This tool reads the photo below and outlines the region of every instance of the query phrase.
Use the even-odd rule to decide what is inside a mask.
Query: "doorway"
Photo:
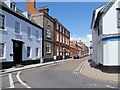
[[[12,40],[13,42],[13,60],[15,65],[18,64],[20,64],[22,60],[22,46],[23,42],[22,41]]]

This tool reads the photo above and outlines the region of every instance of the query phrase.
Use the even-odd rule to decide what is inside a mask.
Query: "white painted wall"
[[[108,12],[103,14],[103,34],[111,34],[118,33],[117,22],[117,12],[116,8],[118,8],[118,1],[120,0],[117,0],[113,5],[108,11]]]
[[[101,31],[102,29],[101,35],[98,36],[98,32],[96,28],[96,30],[92,30],[93,42],[93,61],[98,64],[99,63],[104,65],[105,66],[116,66],[120,65],[119,57],[120,59],[120,57],[118,49],[119,51],[119,47],[120,41],[116,40],[112,41],[113,40],[103,41],[102,42],[103,34],[106,35],[113,34],[117,34],[119,33],[119,29],[117,27],[117,12],[116,8],[118,8],[118,3],[120,0],[117,0],[109,10],[109,12],[108,10],[106,14],[105,12],[102,16],[102,18],[100,18],[99,23],[99,28],[101,25]]]
[[[113,66],[120,65],[119,58],[120,58],[118,50],[119,47],[118,46],[120,43],[120,41],[109,41],[103,44],[103,46],[104,50],[103,48],[104,52],[103,50],[103,62],[104,60],[103,64],[106,66],[111,66],[112,65]]]
[[[13,56],[10,56],[10,54],[13,54],[13,41],[12,43],[11,39],[19,40],[24,42],[23,47],[23,51],[22,55],[23,55],[22,59],[25,60],[32,60],[30,59],[34,60],[38,58],[41,58],[42,56],[42,31],[39,27],[38,29],[37,27],[30,24],[16,17],[15,16],[8,13],[4,11],[2,11],[2,14],[6,15],[5,16],[5,30],[0,30],[0,35],[2,38],[1,40],[0,38],[0,43],[2,42],[6,44],[6,48],[5,53],[6,53],[5,57],[0,59],[0,61],[6,62],[7,61],[13,61]],[[15,28],[14,30],[15,25],[15,21],[19,21],[21,25],[21,35],[15,34]],[[28,39],[27,34],[27,26],[32,27],[32,38],[30,39]],[[32,49],[32,54],[31,58],[27,58],[27,46],[30,46]],[[41,39],[37,40],[36,38],[35,35],[35,30],[38,30],[39,32],[39,38]],[[39,57],[36,57],[35,54],[35,49],[38,48],[39,48]]]
[[[99,63],[98,58],[98,44],[97,40],[98,36],[97,35],[97,31],[93,30],[92,31],[92,40],[93,52],[92,58],[95,63],[98,64]]]

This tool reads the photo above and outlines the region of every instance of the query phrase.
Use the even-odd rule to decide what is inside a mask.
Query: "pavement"
[[[13,67],[8,69],[4,69],[0,70],[0,75],[6,74],[19,71],[29,69],[31,69],[44,66],[52,65],[56,63],[62,62],[66,61],[65,60],[58,60],[60,61],[55,61],[43,63],[34,64],[28,65],[17,67]],[[66,59],[67,62],[67,60],[71,60],[70,59]]]
[[[116,83],[120,84],[120,80],[119,76],[120,78],[120,73],[112,73],[102,72],[101,70],[94,67],[91,67],[90,62],[87,60],[83,61],[83,62],[80,67],[79,72],[80,74],[89,78],[96,79],[109,82],[114,83]]]

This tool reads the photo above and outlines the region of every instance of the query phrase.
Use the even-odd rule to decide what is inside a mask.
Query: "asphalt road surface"
[[[38,67],[33,69],[28,70],[20,71],[14,73],[10,73],[6,75],[1,76],[0,78],[2,78],[2,87],[3,89],[10,88],[118,88],[118,85],[114,83],[102,81],[97,80],[89,78],[86,77],[79,74],[74,73],[74,72],[78,66],[79,66],[81,62],[82,64],[82,60],[68,60],[70,61],[59,62],[61,63],[56,63],[52,65],[42,67]]]

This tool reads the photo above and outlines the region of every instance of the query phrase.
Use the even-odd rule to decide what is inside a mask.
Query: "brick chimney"
[[[40,7],[39,10],[40,13],[45,12],[47,14],[49,14],[49,10],[48,6],[43,6],[45,7]]]
[[[36,8],[36,4],[35,0],[26,0],[26,11],[32,14],[38,14],[39,12]]]

